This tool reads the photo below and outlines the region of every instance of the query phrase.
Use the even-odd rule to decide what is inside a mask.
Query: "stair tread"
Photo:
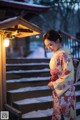
[[[40,110],[28,112],[29,113],[22,114],[22,118],[36,118],[47,117],[52,115],[53,108],[49,108],[45,110]],[[80,109],[80,102],[76,104],[76,109]],[[80,119],[80,115],[77,116],[78,120]],[[78,106],[79,106],[79,107],[78,108]]]
[[[34,65],[32,66],[37,65],[49,65],[49,63],[43,63],[45,62],[41,63],[23,63],[11,64],[6,64],[7,68],[9,66],[29,66],[32,65],[30,66]]]
[[[23,114],[22,117],[23,118],[34,118],[45,117],[53,115],[52,114],[52,108],[50,109],[42,110],[32,111],[28,113]]]
[[[33,77],[35,78],[31,77],[29,78],[27,77],[25,78],[13,79],[6,80],[7,84],[9,82],[13,82],[11,83],[15,82],[19,82],[23,81],[21,82],[30,81],[36,81],[41,80],[50,79],[50,75],[49,77],[44,77],[46,76],[42,77]],[[75,85],[80,85],[80,81],[77,82],[73,85],[77,86]],[[37,71],[37,70],[36,69],[36,71]]]
[[[27,73],[31,72],[29,73],[34,72],[45,72],[50,70],[47,68],[45,68],[43,69],[39,70],[41,69],[37,70],[13,70],[5,72],[10,74],[11,73]]]
[[[19,105],[30,104],[40,103],[47,102],[51,102],[52,100],[52,96],[44,96],[46,97],[42,97],[30,98],[17,101],[14,102],[14,103]]]
[[[75,91],[76,96],[80,96],[80,89],[79,91]]]
[[[29,87],[25,87],[12,90],[7,91],[10,93],[14,93],[27,92],[32,91],[45,90],[49,90],[48,86],[47,85],[45,86],[41,86]],[[80,96],[80,91],[75,91],[76,96]]]
[[[76,105],[76,109],[80,109],[80,102],[77,102]]]
[[[78,81],[73,85],[77,86],[75,85],[80,85],[80,81]]]
[[[10,93],[15,93],[26,92],[33,91],[44,90],[48,90],[49,89],[48,86],[39,86],[35,87],[27,87],[16,89],[7,91]]]
[[[36,77],[32,78],[34,77],[27,78],[29,77],[25,78],[14,79],[6,80],[7,84],[8,83],[21,82],[28,82],[35,81],[39,81],[44,80],[42,81],[47,80],[51,79],[50,78],[50,76],[48,77],[43,76],[45,77]],[[80,85],[80,80],[79,82],[77,82],[73,85],[77,86],[75,85]]]
[[[41,81],[49,80],[51,78],[49,77],[33,77],[35,78],[31,77],[33,78],[29,77],[31,78],[26,78],[14,79],[9,80],[5,81],[8,83],[21,82],[29,82],[36,81],[40,81],[43,80]]]
[[[52,116],[53,108],[49,109],[51,108],[49,108],[45,110],[40,110],[28,112],[29,113],[22,114],[22,118],[24,119],[25,118],[38,118],[45,117]],[[77,118],[77,120],[80,120],[80,115],[78,115]]]
[[[42,97],[30,98],[17,101],[13,102],[19,105],[30,104],[38,103],[47,102],[51,102],[52,100],[52,96],[44,96],[46,97]],[[77,102],[76,105],[76,109],[80,109],[80,102]]]

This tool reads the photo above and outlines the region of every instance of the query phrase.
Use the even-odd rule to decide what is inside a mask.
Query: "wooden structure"
[[[37,17],[42,13],[46,11],[51,7],[47,6],[41,5],[32,4],[25,2],[21,1],[21,2],[13,0],[0,0],[0,16],[1,14],[0,19],[0,21],[4,21],[2,20],[10,18],[17,16],[19,16],[25,19],[26,20],[30,21],[32,19],[37,16]],[[22,38],[24,39],[20,41],[22,42],[18,42],[21,40],[15,39],[11,44],[11,45],[7,50],[7,57],[11,58],[12,57],[25,57],[31,52],[29,47],[30,43],[30,39],[29,41],[30,38],[26,37],[28,38]],[[27,48],[27,52],[26,50]]]
[[[12,18],[5,20],[1,22],[0,23],[0,111],[3,110],[3,105],[6,104],[6,53],[4,45],[3,47],[4,38],[9,37],[16,37],[20,38],[28,36],[37,35],[35,34],[40,34],[41,30],[35,25],[34,25],[20,17],[16,17]]]
[[[1,17],[0,15],[0,20],[2,20],[12,17],[16,16],[20,16],[27,20],[29,20],[36,16],[37,16],[41,13],[44,12],[50,8],[49,6],[40,5],[25,3],[27,2],[20,2],[9,0],[5,1],[7,0],[2,1],[4,0],[0,0],[0,11]]]

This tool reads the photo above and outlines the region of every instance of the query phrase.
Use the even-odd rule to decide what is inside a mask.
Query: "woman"
[[[62,39],[60,35],[57,31],[51,30],[49,31],[43,35],[43,40],[46,48],[47,48],[54,52],[54,54],[51,59],[50,62],[50,70],[51,76],[50,80],[48,84],[48,86],[52,91],[53,105],[53,109],[52,120],[76,120],[75,102],[76,101],[75,92],[75,87],[73,86],[74,80],[74,69],[72,60],[69,50],[64,50],[61,45],[61,41]]]

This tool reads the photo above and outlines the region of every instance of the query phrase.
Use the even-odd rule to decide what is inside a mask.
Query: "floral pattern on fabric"
[[[50,63],[50,69],[51,77],[50,81],[53,81],[53,87],[58,95],[60,95],[64,93],[69,87],[70,89],[71,84],[68,84],[67,86],[67,82],[72,82],[70,81],[74,82],[74,69],[72,59],[69,53],[67,53],[63,50],[57,50],[59,51],[55,52],[54,56],[51,58]],[[62,91],[61,89],[62,87]],[[52,86],[51,87],[52,89]]]
[[[75,87],[73,86],[74,82],[74,69],[72,59],[70,53],[65,51],[66,50],[61,49],[57,51],[56,51],[54,55],[54,57],[53,55],[50,61],[50,69],[51,77],[49,82],[52,82],[51,86],[49,86],[52,91],[53,95],[53,111],[52,120],[76,120],[75,104],[76,101],[75,96]]]
[[[76,120],[75,104],[76,99],[75,94],[75,87],[73,86],[67,90],[64,94],[65,95],[63,95],[60,97],[59,98],[54,90],[53,95],[53,97],[52,95],[53,99],[53,109],[52,120]]]

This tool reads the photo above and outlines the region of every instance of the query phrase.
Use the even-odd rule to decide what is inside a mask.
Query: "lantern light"
[[[4,41],[4,46],[7,47],[8,47],[10,43],[9,38],[5,38]]]

